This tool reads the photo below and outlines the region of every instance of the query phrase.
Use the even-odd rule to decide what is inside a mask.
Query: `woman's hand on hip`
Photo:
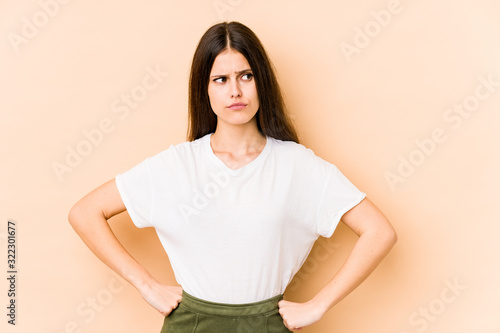
[[[278,304],[280,314],[286,327],[290,330],[300,330],[304,327],[311,325],[320,320],[324,314],[320,307],[319,307],[311,301],[303,303],[289,302],[291,301],[281,300]]]
[[[139,290],[142,297],[153,307],[157,310],[164,316],[168,316],[178,305],[182,299],[182,287],[178,286],[171,286],[158,282],[153,282],[153,283],[146,285]]]

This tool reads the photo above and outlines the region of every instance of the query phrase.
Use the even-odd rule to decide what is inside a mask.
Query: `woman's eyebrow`
[[[238,71],[234,72],[237,74],[241,74],[247,72],[252,72],[252,70],[250,69],[245,69],[243,70]],[[216,77],[227,76],[227,74],[220,74],[216,75],[212,75],[209,77],[213,78],[211,77]]]

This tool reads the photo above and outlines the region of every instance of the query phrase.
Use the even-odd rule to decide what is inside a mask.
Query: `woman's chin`
[[[235,114],[224,118],[218,117],[218,122],[225,124],[223,125],[236,126],[246,126],[244,125],[252,126],[256,126],[256,122],[254,119],[254,117],[250,117],[246,115],[241,115]]]

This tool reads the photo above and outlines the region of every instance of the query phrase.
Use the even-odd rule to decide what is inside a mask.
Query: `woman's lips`
[[[239,110],[244,109],[247,105],[248,104],[240,103],[234,103],[227,107],[232,110]]]

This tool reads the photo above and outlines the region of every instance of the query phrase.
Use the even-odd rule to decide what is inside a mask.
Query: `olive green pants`
[[[165,318],[161,333],[276,333],[291,332],[285,327],[282,319],[278,311],[278,302],[283,299],[283,295],[279,295],[263,301],[253,303],[241,304],[232,304],[216,303],[203,300],[190,295],[183,291],[181,303]]]

